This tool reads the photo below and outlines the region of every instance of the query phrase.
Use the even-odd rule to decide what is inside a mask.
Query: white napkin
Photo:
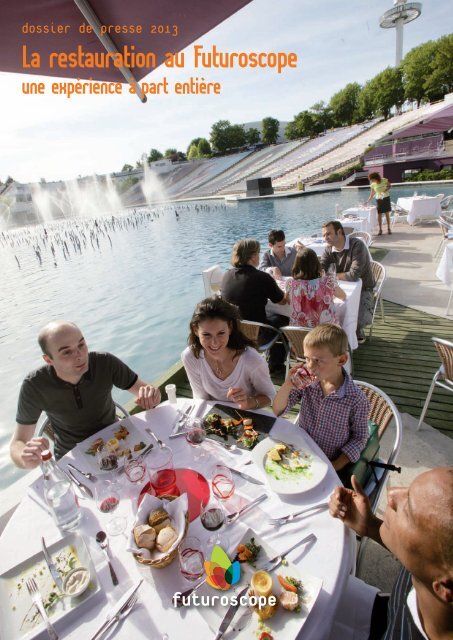
[[[127,551],[140,555],[145,559],[149,559],[156,561],[170,554],[180,543],[183,537],[185,526],[185,519],[188,508],[188,498],[186,492],[172,501],[165,501],[146,493],[137,512],[129,538],[128,542]],[[148,517],[151,512],[160,508],[164,508],[168,513],[173,527],[178,534],[177,539],[169,550],[165,552],[160,552],[156,548],[151,551],[147,549],[140,548],[136,545],[133,533],[133,529],[139,525],[148,523]]]
[[[42,476],[36,479],[27,489],[28,494],[33,501],[35,502],[48,513],[52,516],[52,511],[46,501],[44,494],[44,480]]]

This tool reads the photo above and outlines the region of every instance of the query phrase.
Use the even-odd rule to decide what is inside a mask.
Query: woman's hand
[[[227,395],[227,398],[229,401],[237,403],[240,409],[246,409],[251,408],[247,405],[249,404],[249,399],[247,394],[244,389],[240,388],[229,388]]]

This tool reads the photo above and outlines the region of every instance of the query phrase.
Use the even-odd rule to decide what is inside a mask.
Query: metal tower
[[[395,67],[400,65],[403,55],[403,26],[419,17],[422,9],[422,4],[419,2],[407,2],[407,0],[394,0],[394,7],[383,14],[380,18],[379,22],[381,28],[396,28],[396,44]]]

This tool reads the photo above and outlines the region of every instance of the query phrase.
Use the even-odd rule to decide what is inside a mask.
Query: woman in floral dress
[[[317,255],[312,249],[305,248],[297,253],[292,272],[292,277],[287,280],[285,285],[289,301],[292,307],[292,312],[289,325],[313,328],[319,324],[330,323],[339,324],[335,313],[334,304],[334,297],[344,300],[346,296],[345,292],[338,286],[335,273],[328,273],[322,276],[322,270]]]

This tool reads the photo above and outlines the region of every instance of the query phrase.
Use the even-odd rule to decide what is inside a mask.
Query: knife
[[[107,616],[104,622],[92,637],[91,640],[99,638],[111,625],[114,620],[115,616],[117,616],[125,606],[129,600],[139,588],[144,580],[142,578],[139,582],[130,589],[121,597],[116,606]]]
[[[64,592],[63,587],[63,581],[61,575],[52,559],[51,555],[49,553],[45,543],[44,537],[41,538],[42,549],[47,566],[57,587],[62,593]]]
[[[229,467],[230,471],[241,477],[251,483],[260,485],[264,485],[265,483],[241,471],[231,467]]]
[[[94,498],[93,493],[90,488],[81,482],[70,469],[67,469],[64,473],[78,487],[80,491],[88,497],[92,499]]]
[[[214,640],[220,640],[228,628],[236,613],[238,608],[239,608],[241,599],[246,593],[250,587],[250,583],[248,583],[237,595],[236,599],[233,604],[231,604],[221,623]]]
[[[180,412],[181,415],[178,418],[173,428],[172,433],[173,434],[177,434],[181,425],[181,422],[189,417],[195,405],[193,404],[188,406],[185,410]]]

